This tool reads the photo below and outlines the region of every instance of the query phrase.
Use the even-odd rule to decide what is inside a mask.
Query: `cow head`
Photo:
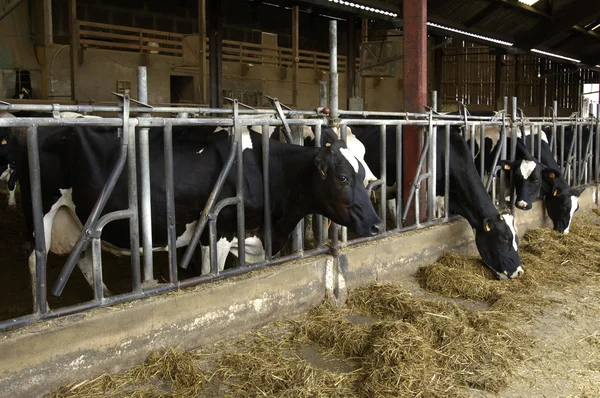
[[[367,191],[364,185],[365,171],[362,165],[341,140],[336,140],[321,148],[314,160],[316,168],[313,180],[313,185],[319,213],[339,224],[352,228],[358,234],[362,236],[369,236],[376,235],[382,228],[382,221],[374,210]]]
[[[521,266],[521,262],[518,253],[518,239],[515,228],[513,216],[508,213],[501,213],[496,216],[485,218],[482,224],[475,228],[476,244],[479,252],[485,264],[496,273],[500,279],[506,279],[520,277],[524,272]]]
[[[522,210],[528,210],[532,208],[533,201],[535,201],[539,195],[542,183],[541,173],[541,169],[533,157],[529,156],[525,158],[513,161],[503,160],[499,162],[500,166],[505,170],[513,170],[514,184],[516,192],[515,206]]]
[[[359,140],[356,137],[352,132],[350,127],[347,127],[346,134],[347,132],[346,140],[347,150],[358,160],[365,172],[363,183],[365,187],[377,179],[369,167],[364,160],[366,151],[364,144]],[[334,141],[339,140],[340,137],[339,128],[334,129],[330,127],[322,127],[322,146],[328,143],[330,144]]]
[[[544,182],[548,186],[547,193],[544,198],[548,214],[553,222],[554,230],[568,235],[574,214],[578,210],[579,206],[578,200],[585,187],[580,187],[574,188],[570,187],[562,177],[558,171],[549,168],[542,171]]]
[[[17,91],[13,97],[13,98],[18,99],[32,99],[31,92],[28,88],[22,87],[18,92]]]

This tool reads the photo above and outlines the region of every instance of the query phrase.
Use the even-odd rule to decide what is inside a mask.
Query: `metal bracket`
[[[233,105],[237,100],[237,104],[252,110],[256,110],[255,108],[240,102],[238,100],[230,98],[231,97],[224,97],[222,98],[232,103]]]
[[[283,112],[282,105],[277,98],[274,98],[269,96],[265,96],[270,100],[276,111],[278,118],[282,121],[284,129],[284,134],[288,143],[294,143],[291,135],[291,130],[289,125]],[[287,105],[286,108],[291,109]]]
[[[153,106],[150,105],[133,99],[129,97],[129,101],[132,102],[133,102],[143,107],[145,107],[151,110],[152,108],[153,110]],[[117,96],[122,102],[126,95],[114,92],[112,92],[110,93],[116,96]],[[120,104],[121,105],[122,105],[121,101]]]
[[[52,114],[53,118],[58,119],[60,118],[60,104],[52,104]]]
[[[5,105],[10,105],[8,106],[12,105],[8,102],[2,101],[0,99],[0,104]]]

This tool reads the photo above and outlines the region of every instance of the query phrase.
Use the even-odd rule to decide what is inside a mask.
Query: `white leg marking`
[[[436,218],[440,218],[444,217],[445,211],[445,203],[444,196],[436,196]]]
[[[257,236],[253,236],[245,239],[245,252],[246,262],[248,264],[261,262],[265,260],[265,253],[262,242]],[[230,252],[237,257],[238,255],[238,241],[235,237],[230,248]]]
[[[15,194],[15,192],[16,188],[12,190],[9,190],[8,205],[8,206],[13,207],[16,205]]]
[[[223,271],[227,255],[230,250],[232,243],[223,237],[217,243],[217,259],[219,271]],[[211,273],[210,252],[210,246],[201,246],[202,254],[202,261],[201,274],[203,275]],[[234,237],[234,242],[236,239]]]

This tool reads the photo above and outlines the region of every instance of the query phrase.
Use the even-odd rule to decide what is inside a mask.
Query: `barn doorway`
[[[170,102],[174,104],[181,103],[194,103],[194,78],[191,76],[184,76],[170,75]]]

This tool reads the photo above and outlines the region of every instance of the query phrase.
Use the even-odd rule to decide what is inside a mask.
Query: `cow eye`
[[[341,182],[347,182],[348,179],[347,176],[343,175],[337,175],[337,179]]]

